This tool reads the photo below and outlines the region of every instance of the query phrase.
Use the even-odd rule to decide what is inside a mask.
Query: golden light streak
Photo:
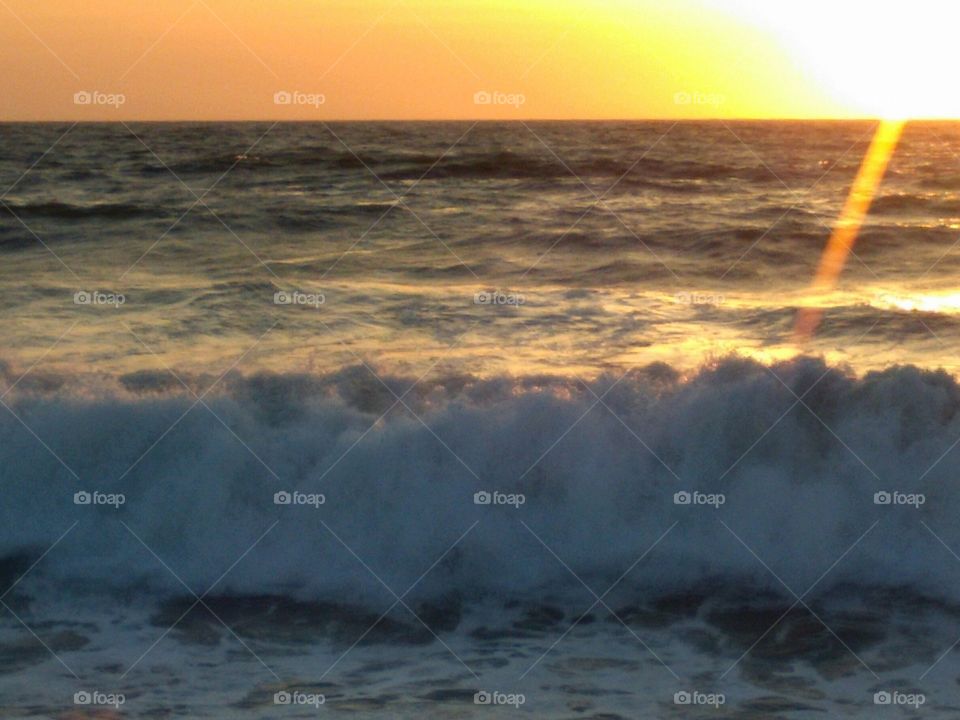
[[[819,263],[810,291],[812,295],[822,295],[833,289],[855,243],[871,204],[882,181],[890,159],[901,136],[905,121],[899,120],[882,120],[876,132]],[[823,312],[820,307],[804,307],[799,311],[794,330],[794,341],[801,345],[811,337],[819,325]]]

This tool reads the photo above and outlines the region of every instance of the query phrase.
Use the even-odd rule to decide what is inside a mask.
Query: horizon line
[[[301,118],[184,118],[162,119],[152,118],[88,119],[66,118],[18,119],[0,118],[0,124],[31,124],[54,123],[98,124],[119,124],[127,122],[152,123],[264,123],[291,124],[340,123],[454,123],[513,123],[536,122],[575,123],[618,123],[641,122],[685,123],[702,122],[881,122],[883,117],[794,116],[790,117],[749,117],[707,117],[697,118],[657,117],[567,118],[545,117],[503,118],[373,118],[346,117],[309,119]],[[951,123],[960,122],[960,117],[919,117],[907,119],[906,123],[927,122]]]

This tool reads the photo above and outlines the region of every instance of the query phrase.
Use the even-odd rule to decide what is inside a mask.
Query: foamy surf
[[[586,384],[559,378],[481,380],[461,377],[422,383],[399,404],[396,400],[414,380],[390,377],[389,390],[364,369],[322,378],[270,376],[237,377],[199,404],[186,391],[165,393],[149,383],[134,391],[118,386],[114,397],[83,398],[82,391],[22,391],[6,400],[37,438],[9,412],[0,421],[0,466],[5,490],[0,545],[4,557],[33,560],[70,526],[76,525],[29,579],[93,584],[101,588],[170,591],[170,573],[146,553],[151,549],[197,592],[211,584],[262,534],[262,540],[218,585],[219,593],[281,595],[322,602],[349,596],[361,604],[378,591],[360,557],[391,587],[407,585],[469,530],[416,589],[425,598],[455,593],[468,601],[494,594],[535,595],[573,573],[598,584],[612,581],[666,531],[638,573],[621,584],[635,598],[649,598],[724,577],[730,586],[777,590],[781,580],[795,589],[809,586],[854,542],[857,546],[817,586],[907,587],[920,596],[955,598],[959,576],[942,572],[959,543],[952,451],[960,434],[960,388],[949,375],[906,367],[858,376],[807,358],[770,366],[728,358],[688,376],[659,365]]]

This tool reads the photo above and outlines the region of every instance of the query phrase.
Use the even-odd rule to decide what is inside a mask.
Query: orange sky
[[[827,57],[857,78],[863,73],[859,64],[804,49],[805,34],[784,35],[808,21],[813,47],[847,35],[849,27],[830,34],[809,8],[819,0],[802,3],[747,0],[278,0],[158,0],[0,0],[0,120],[77,119],[326,119],[824,117],[875,114],[855,94],[824,81],[816,60]],[[844,22],[859,22],[867,5],[861,5]],[[289,104],[276,104],[277,92],[288,92]],[[87,105],[75,102],[75,93],[86,93]],[[829,13],[839,0],[819,8]],[[804,15],[780,11],[802,8]]]

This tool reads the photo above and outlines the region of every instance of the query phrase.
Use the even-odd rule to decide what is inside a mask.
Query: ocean
[[[916,712],[947,718],[960,714],[960,532],[956,481],[960,410],[956,346],[960,336],[960,124],[909,123],[837,288],[815,297],[808,291],[818,262],[876,128],[876,122],[701,122],[0,124],[0,381],[0,717],[263,718],[303,717],[480,718],[499,713],[546,718],[867,718]],[[799,308],[823,309],[819,331],[800,348],[793,332]]]

